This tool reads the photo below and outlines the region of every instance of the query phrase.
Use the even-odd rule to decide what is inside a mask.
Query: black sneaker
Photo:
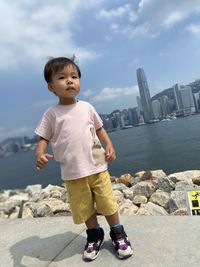
[[[129,240],[124,230],[123,226],[119,226],[111,228],[110,234],[112,241],[114,247],[117,252],[118,257],[121,259],[125,259],[129,257],[133,254],[133,251]]]
[[[87,261],[91,261],[97,258],[99,254],[101,246],[102,246],[104,238],[104,232],[102,228],[100,226],[99,228],[89,229],[86,230],[87,234],[87,242],[84,251],[83,256],[83,260]]]

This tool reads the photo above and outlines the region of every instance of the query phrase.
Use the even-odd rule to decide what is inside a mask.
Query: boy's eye
[[[71,77],[74,79],[78,78],[78,76],[74,75]]]
[[[64,79],[65,77],[64,76],[60,76],[59,79]]]

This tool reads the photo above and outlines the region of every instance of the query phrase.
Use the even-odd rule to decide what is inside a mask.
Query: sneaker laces
[[[121,250],[126,250],[128,246],[125,239],[123,238],[119,238],[119,240],[118,238],[116,242],[118,243],[120,251]]]
[[[92,252],[94,248],[94,242],[89,242],[87,246],[87,252]]]
[[[95,251],[93,250],[97,250],[100,244],[101,240],[100,239],[94,242],[88,242],[86,246],[86,251],[89,252],[89,253]]]

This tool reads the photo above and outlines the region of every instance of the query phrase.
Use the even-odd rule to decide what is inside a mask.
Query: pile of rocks
[[[186,190],[199,189],[200,181],[200,170],[193,170],[166,175],[162,170],[155,170],[151,171],[142,171],[137,173],[133,176],[129,174],[125,174],[118,178],[116,177],[111,177],[112,184],[115,195],[119,204],[119,210],[120,214],[133,215],[188,215],[186,196]],[[0,218],[27,218],[53,216],[62,216],[71,215],[70,207],[67,194],[65,187],[61,186],[48,185],[46,188],[42,188],[42,185],[29,185],[23,190],[5,190],[0,193]]]

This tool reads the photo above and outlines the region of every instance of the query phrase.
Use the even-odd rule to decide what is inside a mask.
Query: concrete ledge
[[[200,266],[200,255],[199,251],[200,245],[199,231],[200,217],[196,216],[185,216],[181,217],[177,216],[122,216],[121,219],[132,243],[134,250],[134,255],[130,258],[126,260],[119,260],[115,255],[109,236],[109,228],[104,218],[99,216],[99,221],[106,233],[105,242],[102,248],[101,253],[97,259],[89,264],[82,261],[82,253],[86,240],[85,229],[84,225],[74,225],[71,217],[56,217],[27,219],[5,220],[0,220],[1,237],[0,240],[0,267],[41,267],[45,266],[54,267],[78,266],[79,267],[88,265],[93,266],[101,266],[126,267],[130,266],[143,267],[186,267],[191,266],[196,267]]]

